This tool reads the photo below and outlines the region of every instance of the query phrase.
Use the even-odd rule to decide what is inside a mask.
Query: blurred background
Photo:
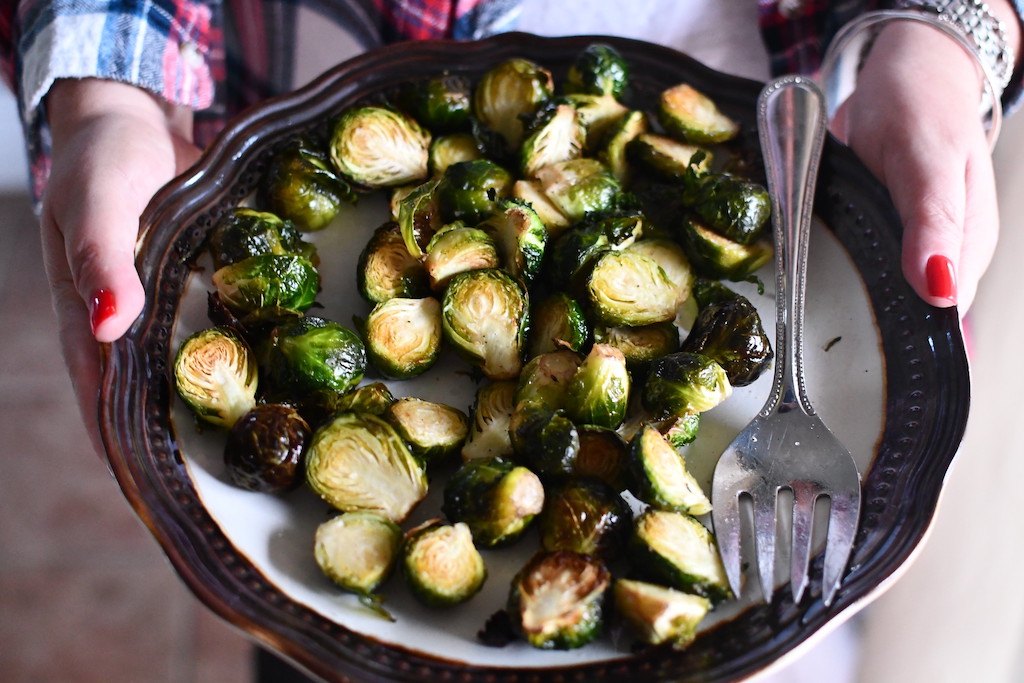
[[[41,260],[37,224],[25,189],[27,175],[14,99],[5,90],[0,97],[0,222],[5,237],[0,252],[0,432],[0,677],[5,682],[241,682],[251,680],[251,647],[246,639],[199,604],[175,575],[156,544],[128,506],[106,468],[90,450],[60,355],[55,322]],[[830,637],[806,656],[818,666],[782,669],[772,681],[830,683],[849,680],[908,683],[974,680],[996,683],[1024,682],[1024,586],[1018,576],[1024,560],[1024,517],[1018,508],[1018,482],[1024,482],[1024,423],[1019,416],[1019,396],[1024,380],[1019,344],[1024,335],[1020,265],[1024,242],[1024,114],[1007,121],[996,155],[1004,233],[997,256],[968,319],[975,383],[971,422],[929,540],[900,579],[886,582],[887,592],[840,633],[859,635],[862,647],[855,676],[833,657],[849,654],[845,638]]]

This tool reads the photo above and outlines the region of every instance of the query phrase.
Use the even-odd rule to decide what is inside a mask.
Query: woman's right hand
[[[100,377],[100,343],[113,341],[122,336],[142,310],[145,294],[135,266],[135,249],[141,214],[156,191],[197,159],[199,151],[192,143],[192,118],[190,110],[172,106],[133,86],[106,80],[58,80],[47,95],[46,108],[52,135],[52,164],[41,212],[43,253],[64,355],[82,414],[98,453],[103,454],[98,431],[98,396]]]

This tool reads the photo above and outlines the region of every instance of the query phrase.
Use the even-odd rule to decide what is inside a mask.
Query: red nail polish
[[[116,303],[112,292],[104,289],[99,289],[93,295],[89,303],[91,327],[94,334],[99,326],[104,322],[112,317],[116,314]]]
[[[956,275],[951,260],[943,255],[936,254],[929,258],[926,265],[926,279],[929,294],[934,297],[947,300],[956,303]]]

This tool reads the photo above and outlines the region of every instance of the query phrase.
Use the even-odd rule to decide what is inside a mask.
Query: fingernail
[[[91,327],[94,335],[99,326],[116,314],[116,305],[113,293],[104,289],[98,289],[93,295],[89,303]]]
[[[929,294],[933,297],[947,300],[956,303],[956,277],[952,262],[948,257],[937,254],[929,258],[926,265],[926,280]]]

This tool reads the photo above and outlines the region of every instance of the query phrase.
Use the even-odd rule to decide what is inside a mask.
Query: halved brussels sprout
[[[484,158],[454,163],[448,167],[440,178],[437,187],[437,195],[442,217],[447,222],[462,220],[473,226],[499,210],[498,201],[511,195],[514,179],[506,169],[489,159]]]
[[[389,421],[399,434],[409,445],[414,455],[428,465],[441,461],[459,452],[467,437],[469,430],[469,417],[460,410],[451,406],[414,397],[404,397],[394,402],[385,413],[385,419]]]
[[[487,577],[487,569],[482,557],[474,545],[469,527],[462,523],[448,524],[439,519],[431,519],[411,530],[405,536],[402,547],[402,563],[403,573],[414,595],[428,606],[437,607],[453,606],[467,601],[481,589]]]
[[[326,227],[338,213],[342,202],[353,203],[358,199],[351,187],[331,169],[327,153],[303,136],[294,140],[271,160],[263,179],[261,190],[266,205],[275,214],[294,223],[300,231],[314,231]]]
[[[697,272],[706,277],[736,281],[745,280],[770,261],[774,253],[771,243],[763,239],[744,245],[724,237],[697,220],[691,218],[683,221],[681,239],[681,243],[691,264]]]
[[[313,316],[286,321],[270,331],[267,343],[268,372],[275,385],[299,400],[307,393],[322,390],[343,393],[355,387],[363,377],[366,360],[364,344],[356,333],[336,322]]]
[[[309,260],[302,256],[291,254],[280,255],[267,253],[256,255],[218,269],[213,274],[212,281],[223,303],[236,313],[247,314],[263,309],[277,308],[285,311],[304,312],[315,302],[320,286],[320,277],[318,271]]]
[[[563,292],[555,292],[538,301],[531,309],[528,336],[528,356],[535,357],[545,353],[566,349],[573,351],[580,351],[589,339],[589,328],[583,309],[575,299]]]
[[[676,306],[677,310],[690,295],[694,278],[693,272],[684,250],[674,241],[667,239],[650,238],[638,240],[628,247],[629,251],[637,252],[649,257],[661,267],[671,283],[677,297]]]
[[[597,158],[604,163],[623,186],[627,185],[632,178],[632,172],[628,158],[630,143],[640,135],[647,132],[649,128],[647,116],[643,111],[632,110],[623,114],[608,131],[602,146],[597,153]]]
[[[460,221],[441,228],[430,241],[427,247],[423,263],[430,279],[431,288],[435,291],[443,291],[453,276],[462,272],[487,268],[496,268],[501,264],[497,246],[490,235],[482,229],[464,226]]]
[[[427,274],[420,260],[410,254],[396,222],[388,222],[376,229],[360,255],[357,267],[357,285],[361,295],[371,303],[379,303],[395,297],[414,298],[425,296],[430,292]]]
[[[647,325],[632,327],[615,327],[599,326],[594,328],[594,342],[611,346],[621,351],[629,367],[643,366],[656,359],[679,350],[680,343],[679,330],[671,320]]]
[[[599,479],[617,491],[626,489],[626,482],[628,451],[628,443],[617,430],[585,425],[578,428],[579,448],[573,471],[575,477]]]
[[[369,510],[397,523],[403,521],[427,493],[427,480],[423,467],[412,454],[408,445],[387,421],[369,413],[343,412],[315,431],[306,459],[306,480],[311,489],[332,506],[342,511]]]
[[[698,625],[710,610],[711,604],[708,599],[655,584],[630,579],[618,578],[612,586],[613,599],[616,610],[634,629],[642,642],[651,645],[671,644],[675,649],[681,649],[692,643],[696,639]]]
[[[522,117],[532,115],[543,102],[550,98],[553,93],[553,77],[547,69],[527,59],[514,58],[505,61],[487,71],[477,83],[473,96],[473,111],[485,125],[502,136],[507,153],[515,150],[522,143],[524,132]]]
[[[602,632],[604,623],[603,606],[605,594],[611,583],[611,574],[601,562],[589,556],[565,550],[536,553],[512,580],[507,608],[514,625],[531,646],[542,649],[575,649],[592,641]]]
[[[516,403],[537,402],[555,411],[566,407],[567,395],[571,380],[576,374],[582,361],[578,354],[572,351],[564,349],[559,351],[548,352],[534,357],[525,364],[519,377],[515,397]]]
[[[230,428],[236,421],[256,406],[255,398],[258,382],[257,361],[250,347],[237,333],[226,327],[215,327],[194,332],[179,345],[174,362],[174,378],[177,393],[199,419],[217,427]]]
[[[547,551],[568,550],[606,560],[618,557],[626,547],[632,531],[632,512],[625,500],[607,483],[598,479],[574,479],[557,486],[545,501],[543,511],[538,519],[538,526],[542,548]]]
[[[370,188],[392,187],[426,179],[428,175],[428,152],[431,134],[422,128],[413,118],[393,108],[373,105],[352,107],[344,112],[334,126],[329,148],[330,157],[336,169],[357,184]]]
[[[470,432],[461,452],[463,460],[511,455],[513,450],[509,433],[509,425],[514,410],[517,381],[512,379],[485,383],[477,391],[471,413]]]
[[[667,586],[706,597],[714,603],[732,596],[714,536],[696,518],[684,513],[649,508],[636,519],[632,544],[633,548],[631,558],[634,569],[643,575]]]
[[[476,545],[488,548],[507,545],[517,540],[544,506],[544,488],[539,478],[532,471],[504,457],[466,460],[445,484],[442,510],[449,520],[468,524]]]
[[[578,425],[592,425],[614,429],[619,426],[624,419],[629,401],[631,379],[622,352],[612,346],[595,343],[570,381],[567,389],[565,410],[570,418]]]
[[[441,179],[434,178],[411,189],[397,200],[397,220],[399,228],[409,254],[418,259],[422,257],[427,246],[436,232],[442,225],[440,206],[437,189]]]
[[[774,355],[770,341],[762,326],[760,317],[756,309],[746,297],[736,294],[730,299],[703,307],[682,346],[682,350],[702,354],[713,359],[723,367],[732,386],[746,386],[755,381],[767,368]]]
[[[712,160],[712,153],[694,144],[680,142],[669,137],[652,133],[644,133],[636,136],[629,145],[628,153],[632,159],[665,178],[672,180],[680,180],[687,177],[695,154],[703,151],[703,157],[695,166],[700,170],[708,168]]]
[[[472,88],[470,80],[465,75],[444,73],[429,78],[408,83],[399,89],[396,100],[399,106],[412,115],[419,122],[434,132],[450,132],[468,128],[472,109]]]
[[[683,455],[670,445],[664,436],[651,424],[644,426],[631,442],[629,463],[633,484],[630,489],[639,499],[658,509],[686,512],[693,515],[702,515],[711,511],[711,504],[707,496],[687,468]]]
[[[720,173],[707,173],[702,175],[689,177],[684,197],[686,202],[705,225],[729,240],[746,246],[763,236],[763,229],[771,217],[771,202],[766,188],[761,184]]]
[[[232,425],[226,440],[224,450],[224,459],[229,477],[234,484],[249,490],[276,493],[287,491],[300,483],[303,477],[303,467],[305,452],[311,437],[311,431],[307,421],[292,407],[284,404],[266,403],[255,406]]]
[[[316,247],[304,240],[292,222],[283,220],[275,214],[237,206],[220,217],[208,236],[208,248],[216,269],[242,261],[252,256],[263,254],[285,255],[292,254],[306,257],[311,263],[316,263]]]
[[[607,215],[598,213],[591,215],[560,234],[549,249],[545,272],[547,282],[553,289],[577,291],[582,289],[597,257],[609,249],[621,250],[627,247],[637,240],[643,233],[645,222],[641,215]]]
[[[526,292],[501,269],[482,269],[457,274],[451,280],[445,291],[442,304],[442,318],[445,335],[460,356],[492,379],[509,379],[517,376],[521,370],[524,340],[528,316],[528,302]]]
[[[440,353],[442,333],[440,302],[431,297],[417,299],[393,298],[375,305],[366,318],[364,334],[367,358],[386,377],[394,379],[407,379],[421,374],[434,365]]]
[[[575,475],[580,445],[578,429],[562,410],[555,410],[545,407],[540,401],[526,401],[516,405],[508,430],[514,452],[519,460],[546,480]]]
[[[584,129],[584,150],[592,154],[599,149],[609,133],[630,110],[611,95],[599,95],[579,93],[565,95],[555,101],[570,105],[576,110],[578,118]]]
[[[449,166],[460,162],[481,159],[483,155],[476,140],[471,133],[454,133],[433,138],[429,150],[429,159],[428,163],[431,177],[442,176]]]
[[[572,222],[544,193],[540,182],[535,180],[518,180],[513,184],[512,196],[529,204],[537,213],[548,230],[549,238],[557,237],[567,228],[571,226]]]
[[[680,351],[663,357],[653,362],[643,387],[641,395],[643,406],[658,419],[684,416],[688,414],[704,412],[714,407],[731,395],[732,388],[724,369],[714,360],[704,355]]]
[[[556,163],[579,158],[582,154],[586,136],[586,128],[581,121],[575,108],[567,104],[557,104],[549,111],[545,111],[540,121],[535,122],[519,149],[519,167],[524,176],[533,177],[539,169]]]
[[[338,586],[359,596],[361,603],[389,621],[395,620],[381,605],[381,597],[375,593],[391,573],[398,560],[403,535],[397,524],[377,513],[368,511],[354,511],[337,515],[319,525],[314,537],[314,557],[322,572]]]
[[[603,43],[592,43],[579,52],[568,72],[564,86],[567,92],[587,93],[597,95],[608,95],[618,98],[625,93],[629,83],[630,70],[628,64],[619,51],[609,44]]]
[[[674,320],[680,299],[678,289],[660,265],[653,259],[641,252],[626,249],[621,251],[607,251],[600,255],[590,273],[586,285],[588,300],[598,321],[608,326],[638,326]]]
[[[387,385],[382,382],[375,382],[358,387],[338,396],[334,404],[334,412],[353,411],[373,414],[382,417],[396,400]]]
[[[514,198],[499,200],[498,211],[478,226],[492,237],[497,245],[505,270],[525,285],[530,285],[540,271],[547,243],[548,235],[546,227],[535,210],[525,201]]]
[[[697,435],[700,423],[700,413],[693,413],[663,421],[658,425],[658,429],[673,448],[679,449],[693,442]]]
[[[537,170],[535,176],[540,183],[541,193],[572,223],[582,220],[588,213],[613,209],[622,192],[622,188],[615,176],[598,160],[591,158],[579,158],[550,165]]]
[[[700,144],[713,144],[728,141],[737,136],[740,128],[738,123],[720,111],[712,99],[689,84],[683,83],[663,91],[659,99],[657,114],[662,125],[669,134],[682,141]]]

